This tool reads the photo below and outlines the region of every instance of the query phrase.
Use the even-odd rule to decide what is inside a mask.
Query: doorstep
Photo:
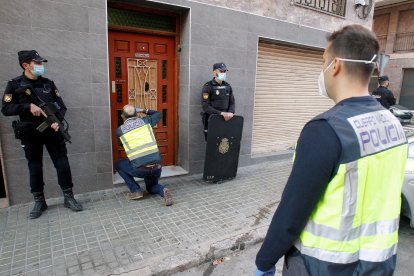
[[[170,177],[184,175],[188,174],[188,171],[184,170],[182,167],[178,166],[164,166],[163,165],[162,170],[161,178],[165,178]],[[116,172],[113,176],[113,184],[116,185],[122,184],[126,183],[124,181],[118,173]],[[142,178],[135,178],[136,181],[144,180]]]

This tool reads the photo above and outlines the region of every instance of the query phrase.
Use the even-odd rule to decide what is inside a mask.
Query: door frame
[[[179,149],[179,109],[178,111],[179,105],[179,67],[180,61],[179,57],[180,47],[180,34],[181,30],[180,19],[180,15],[176,13],[144,7],[137,5],[125,3],[108,3],[108,7],[111,8],[130,10],[152,14],[162,15],[175,17],[176,21],[176,28],[175,32],[162,31],[135,27],[121,26],[113,26],[108,24],[108,39],[109,37],[109,31],[114,31],[127,32],[137,34],[142,34],[173,37],[175,49],[174,58],[174,87],[174,102],[173,104],[174,114],[173,118],[174,122],[174,165],[178,165],[179,155],[178,157]],[[108,74],[108,76],[108,82],[110,79]],[[109,38],[107,42],[109,44]],[[109,52],[108,57],[109,59]]]

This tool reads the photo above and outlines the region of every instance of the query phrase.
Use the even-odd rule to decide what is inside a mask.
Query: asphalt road
[[[260,247],[260,243],[245,250],[226,257],[222,260],[218,260],[218,264],[214,265],[211,263],[204,264],[198,267],[179,273],[173,275],[175,276],[229,276],[238,275],[236,276],[248,275],[252,276],[255,268],[254,262],[256,254]],[[397,268],[394,275],[399,276],[409,276],[413,275],[414,267],[414,229],[410,228],[408,219],[402,217],[400,224],[399,244],[397,262]],[[277,266],[278,275],[281,275],[282,263],[280,260]]]

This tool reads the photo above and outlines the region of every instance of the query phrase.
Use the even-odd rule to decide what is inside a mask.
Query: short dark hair
[[[332,58],[336,57],[349,59],[362,60],[371,60],[376,55],[375,62],[378,58],[379,44],[375,35],[375,34],[363,26],[354,24],[346,26],[339,30],[329,35],[327,39],[331,44],[328,53],[332,55]],[[348,62],[344,62],[346,68],[348,72],[361,81],[367,82],[371,76],[375,67],[375,63],[364,64],[366,63]]]

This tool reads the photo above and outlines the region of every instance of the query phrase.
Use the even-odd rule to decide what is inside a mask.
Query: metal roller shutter
[[[253,123],[252,146],[252,155],[265,154],[292,149],[305,123],[318,114],[333,106],[333,102],[318,95],[318,79],[323,63],[322,56],[324,51],[311,49],[280,45],[263,41],[259,42],[257,68],[255,101]]]

